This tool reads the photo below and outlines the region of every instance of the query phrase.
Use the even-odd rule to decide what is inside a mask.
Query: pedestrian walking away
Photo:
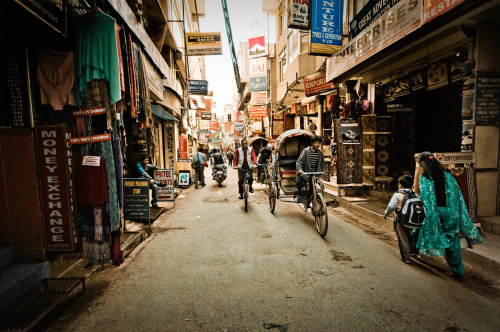
[[[421,228],[417,244],[419,252],[428,256],[444,256],[451,269],[455,278],[460,281],[465,281],[459,236],[462,234],[469,238],[473,244],[478,244],[483,241],[477,229],[471,220],[459,186],[451,173],[442,166],[430,152],[422,152],[417,159],[418,163],[424,171],[419,180],[421,199],[427,210],[425,219]]]
[[[402,260],[407,264],[411,264],[410,256],[417,253],[416,252],[415,242],[418,237],[418,229],[412,229],[405,226],[401,219],[401,213],[403,206],[403,201],[405,197],[405,194],[410,194],[413,183],[413,177],[409,175],[403,175],[398,180],[398,191],[394,193],[384,213],[384,219],[385,219],[392,214],[395,214],[394,218],[394,227],[398,240],[398,244]]]
[[[193,168],[195,172],[194,179],[195,189],[198,189],[198,186],[201,181],[201,186],[205,186],[204,168],[205,168],[204,164],[207,160],[206,156],[203,152],[203,148],[199,148],[197,153],[195,153],[192,159],[192,168]]]

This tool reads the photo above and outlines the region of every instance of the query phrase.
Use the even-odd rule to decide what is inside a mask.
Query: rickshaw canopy
[[[309,145],[311,138],[315,135],[310,131],[299,129],[291,129],[281,134],[276,140],[275,146],[280,156],[294,156],[298,157],[300,153],[303,149]],[[285,142],[289,142],[291,144],[285,144]]]

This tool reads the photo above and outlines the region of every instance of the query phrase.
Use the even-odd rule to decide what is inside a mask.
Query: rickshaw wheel
[[[328,228],[328,220],[327,207],[324,199],[322,195],[318,193],[315,198],[315,202],[313,205],[312,211],[315,217],[316,228],[320,236],[323,237],[327,234]]]
[[[273,213],[274,213],[275,208],[276,204],[276,191],[273,185],[269,186],[269,204],[270,212]]]

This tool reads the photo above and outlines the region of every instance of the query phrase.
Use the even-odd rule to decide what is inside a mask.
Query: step
[[[0,309],[14,301],[40,282],[40,281],[49,276],[50,266],[48,262],[38,263],[26,263],[22,262],[13,264],[0,273]]]
[[[13,249],[9,247],[0,247],[0,273],[4,271],[6,269],[17,260],[17,258],[14,253]]]
[[[479,217],[481,223],[481,227],[484,232],[489,233],[495,235],[500,235],[500,216],[491,216],[489,217]]]

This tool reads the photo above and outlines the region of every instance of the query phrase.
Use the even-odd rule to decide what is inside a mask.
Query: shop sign
[[[458,164],[471,163],[475,163],[475,152],[458,152],[442,153],[438,153],[438,152],[433,154],[434,156],[437,160],[438,161],[443,164]]]
[[[165,187],[158,187],[158,201],[175,201],[174,186],[174,178],[173,173],[174,175],[173,169],[160,169],[154,171],[154,179],[157,181],[166,185]],[[179,160],[179,169],[181,169],[181,160]],[[190,168],[190,161],[188,161],[188,165]]]
[[[309,14],[310,0],[288,0],[288,9],[289,7],[288,16],[288,28],[307,30],[310,29],[310,19]]]
[[[188,94],[199,95],[207,95],[208,91],[208,81],[204,80],[193,80],[189,79],[188,82]]]
[[[360,137],[361,137],[358,123],[355,120],[351,119],[342,119],[340,120],[341,124],[341,132],[342,142],[345,144],[360,144]]]
[[[243,130],[243,123],[241,122],[235,122],[234,125],[234,132],[237,133],[242,132]]]
[[[331,81],[343,73],[350,69],[409,34],[420,26],[421,2],[417,0],[402,0],[354,38],[335,55],[327,59],[327,81]]]
[[[460,56],[453,56],[450,60],[450,80],[451,82],[455,82],[459,81],[463,79],[463,73],[464,65],[468,59],[467,53],[465,52],[460,52]]]
[[[73,250],[78,239],[74,232],[74,227],[73,210],[71,165],[72,159],[72,153],[71,149],[67,143],[67,139],[71,135],[68,128],[60,126],[42,126],[36,128],[36,137],[38,166],[40,177],[40,186],[42,206],[42,216],[44,228],[45,242],[45,248],[48,250],[63,251],[69,251]]]
[[[267,46],[265,42],[265,37],[263,36],[257,36],[259,37],[250,38],[248,39],[249,47],[249,59],[265,56],[267,55]]]
[[[179,135],[179,159],[188,159],[188,140],[186,136],[184,135]]]
[[[427,72],[425,68],[422,69],[411,73],[410,74],[410,80],[411,90],[413,91],[417,91],[426,87],[427,77]]]
[[[211,105],[211,109],[216,109],[217,108],[216,105],[216,101],[213,101],[212,99]]]
[[[251,104],[254,105],[266,105],[268,101],[267,98],[267,91],[255,91],[251,92]]]
[[[309,97],[310,96],[316,95],[320,93],[325,91],[332,90],[334,87],[333,83],[326,81],[326,75],[325,71],[318,71],[318,72],[308,75],[304,77],[305,95]]]
[[[438,62],[434,63],[428,68],[427,79],[428,90],[436,89],[444,86],[448,84],[448,68],[446,59]]]
[[[464,152],[473,151],[474,137],[474,133],[475,125],[473,121],[464,121],[463,123],[462,130],[461,151]]]
[[[211,120],[214,120],[215,122],[216,118],[216,114],[217,113],[213,112],[211,114]]]
[[[81,109],[73,110],[72,112],[72,116],[75,117],[81,117],[95,115],[104,114],[107,112],[105,107],[97,107],[99,108],[85,109]]]
[[[479,72],[476,76],[475,104],[474,119],[477,124],[500,124],[500,75],[493,73]]]
[[[267,91],[267,76],[261,76],[259,77],[251,77],[249,78],[250,82],[250,91]]]
[[[67,0],[46,0],[42,1],[24,0],[13,0],[19,4],[46,24],[56,31],[63,35],[66,35],[66,22],[67,4]]]
[[[213,113],[209,112],[202,111],[201,114],[201,119],[204,120],[211,120],[211,114]]]
[[[187,56],[208,55],[218,55],[222,54],[221,32],[215,32],[213,33],[186,33],[187,43]]]
[[[397,4],[401,0],[370,0],[359,12],[350,23],[350,32],[352,38],[356,37],[361,31],[367,27],[373,22],[377,20],[392,7]]]
[[[267,76],[267,71],[266,67],[267,63],[267,58],[265,57],[261,57],[259,58],[249,59],[249,63],[250,71],[249,75],[250,77],[254,77]]]
[[[145,179],[124,178],[123,182],[124,198],[124,218],[130,220],[145,221],[149,221],[150,217],[150,212],[149,203],[150,199],[149,192],[149,180]]]
[[[467,0],[423,0],[423,24],[424,24],[447,12],[458,5],[465,2]]]
[[[175,170],[176,159],[175,138],[176,134],[175,125],[171,124],[172,123],[165,122],[164,127],[164,140],[166,164],[167,168],[171,168]]]
[[[215,121],[211,121],[210,129],[213,130],[217,131],[218,129],[219,131],[219,122]]]
[[[204,99],[205,107],[205,112],[207,112],[211,113],[212,109],[212,101],[209,99]]]
[[[227,133],[231,132],[232,127],[232,123],[228,122],[224,123],[224,131]]]
[[[250,118],[254,118],[267,117],[267,106],[250,106],[249,109],[249,116]]]
[[[463,68],[462,101],[462,120],[472,120],[474,116],[474,109],[475,105],[474,100],[476,85],[475,87],[476,78],[474,70],[475,66],[475,62],[471,61],[464,64]]]
[[[307,114],[316,114],[316,101],[314,101],[308,104]]]
[[[289,109],[289,113],[287,114],[297,114],[298,109],[300,112],[301,104],[302,103],[292,103],[290,108]]]
[[[323,0],[321,1],[313,1],[312,4],[311,35],[310,42],[310,55],[324,55],[329,56],[334,54],[342,47],[342,32],[343,6],[344,0]]]
[[[0,116],[0,128],[31,128],[31,110],[30,93],[28,81],[29,74],[26,48],[22,46],[18,46],[2,42],[0,45],[0,108],[2,111],[2,116]]]
[[[92,135],[91,138],[89,136],[79,137],[68,138],[68,142],[70,145],[81,144],[86,144],[92,142],[98,142],[107,141],[111,140],[111,134],[109,133],[105,133],[107,134]]]

